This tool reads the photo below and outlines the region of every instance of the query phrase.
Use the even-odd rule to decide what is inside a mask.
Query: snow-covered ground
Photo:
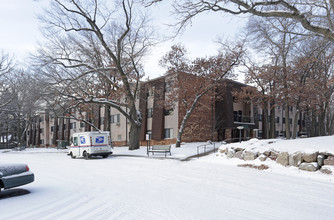
[[[64,150],[48,149],[29,149],[19,152],[0,150],[0,162],[9,163],[27,163],[35,176],[35,182],[18,188],[4,191],[0,193],[0,219],[146,219],[280,219],[333,219],[334,199],[334,175],[328,175],[317,172],[312,173],[299,170],[294,167],[284,167],[271,161],[242,161],[238,159],[231,159],[215,154],[183,162],[180,160],[197,153],[197,146],[204,143],[184,144],[180,149],[172,148],[172,157],[168,156],[165,160],[163,154],[147,157],[145,147],[135,151],[129,151],[125,148],[114,148],[114,155],[106,159],[70,159]],[[334,137],[310,138],[291,141],[281,140],[262,141],[254,140],[240,144],[260,148],[285,148],[292,151],[308,151],[325,150],[334,153]],[[244,163],[264,163],[270,166],[268,170],[258,170],[236,166]],[[11,193],[19,195],[24,189],[30,193],[18,196],[5,196]]]

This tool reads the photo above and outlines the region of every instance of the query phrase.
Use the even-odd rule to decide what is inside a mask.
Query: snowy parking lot
[[[21,187],[1,192],[0,197],[0,219],[146,219],[276,219],[333,219],[334,197],[334,179],[332,175],[302,171],[292,167],[288,168],[271,163],[268,170],[260,170],[238,167],[241,161],[219,157],[214,154],[204,157],[184,162],[176,160],[196,152],[196,145],[187,145],[178,150],[172,149],[172,156],[177,159],[165,159],[163,155],[145,157],[145,148],[130,152],[123,148],[115,148],[115,155],[105,159],[72,159],[66,155],[66,151],[58,151],[54,149],[28,149],[22,152],[0,151],[0,162],[19,162],[29,164],[31,170],[35,175],[35,182]],[[135,156],[141,157],[124,156],[124,154]]]

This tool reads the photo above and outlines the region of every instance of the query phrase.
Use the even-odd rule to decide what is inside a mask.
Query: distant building
[[[187,126],[182,137],[182,141],[187,142],[235,140],[239,140],[240,134],[242,139],[246,138],[261,137],[261,115],[262,110],[250,103],[246,103],[236,102],[231,92],[239,90],[247,85],[230,80],[224,80],[221,87],[217,88],[216,94],[220,94],[220,98],[212,97],[207,95],[202,98],[199,104],[187,122]],[[141,82],[140,93],[137,101],[137,105],[142,115],[142,127],[140,137],[141,145],[146,145],[146,134],[151,134],[151,144],[172,144],[176,142],[176,138],[180,125],[185,113],[183,106],[179,103],[176,103],[173,108],[166,109],[163,105],[166,93],[170,92],[171,87],[169,87],[171,78],[167,76],[163,76],[146,82]],[[69,141],[69,137],[73,133],[93,130],[93,128],[82,122],[64,117],[54,117],[46,111],[38,114],[27,132],[27,145],[42,146],[48,147],[57,145],[57,140],[64,140]],[[126,118],[117,110],[112,108],[110,111],[110,128],[112,140],[115,146],[123,146],[128,144],[130,126]],[[93,124],[101,130],[105,130],[105,107],[95,105],[92,112],[84,113],[85,117],[89,115],[93,116]],[[277,108],[277,136],[284,133],[282,113]],[[77,111],[73,108],[73,112]]]

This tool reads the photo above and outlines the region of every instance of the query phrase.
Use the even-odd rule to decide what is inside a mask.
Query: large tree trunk
[[[290,125],[289,110],[289,106],[286,102],[285,105],[285,127],[286,135],[286,139],[290,139]]]
[[[296,111],[293,117],[293,126],[292,139],[296,139],[297,135],[298,118],[299,113],[299,109],[300,97],[297,101],[296,106]],[[300,125],[301,127],[301,123],[302,121],[300,117],[300,119]]]
[[[142,120],[140,113],[138,113],[134,103],[133,103],[129,113],[131,118],[134,120],[130,120],[130,125],[131,125],[130,129],[129,138],[129,150],[135,150],[140,148],[140,135],[142,123],[141,124]]]
[[[262,137],[263,139],[267,139],[269,136],[268,137],[269,132],[268,125],[268,112],[267,107],[268,103],[266,102],[265,101],[263,110],[262,115]]]
[[[187,112],[182,121],[177,135],[176,144],[176,148],[180,147],[181,145],[181,141],[182,135],[184,131],[186,123],[190,115],[190,111],[187,111]]]
[[[104,120],[104,131],[110,131],[111,116],[110,107],[109,105],[105,105]]]
[[[296,139],[297,135],[298,118],[298,111],[296,111],[293,117],[293,126],[292,139]]]
[[[276,128],[275,117],[276,119],[275,110],[275,106],[274,108],[275,103],[273,102],[271,102],[270,105],[270,132],[269,137],[271,138],[275,138]]]
[[[137,123],[131,123],[130,131],[129,136],[129,150],[135,150],[140,148],[140,137],[141,125],[135,124]]]

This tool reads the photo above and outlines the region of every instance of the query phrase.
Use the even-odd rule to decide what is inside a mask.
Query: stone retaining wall
[[[330,174],[334,173],[334,154],[326,152],[315,152],[311,153],[297,152],[292,153],[284,152],[280,152],[273,150],[269,150],[264,152],[260,152],[255,150],[250,150],[242,148],[238,148],[230,147],[231,148],[221,146],[219,149],[219,154],[225,154],[227,158],[238,158],[247,161],[258,159],[261,161],[266,161],[264,160],[270,159],[275,161],[283,166],[292,166],[299,167],[299,169],[313,172],[319,170],[323,173]]]

